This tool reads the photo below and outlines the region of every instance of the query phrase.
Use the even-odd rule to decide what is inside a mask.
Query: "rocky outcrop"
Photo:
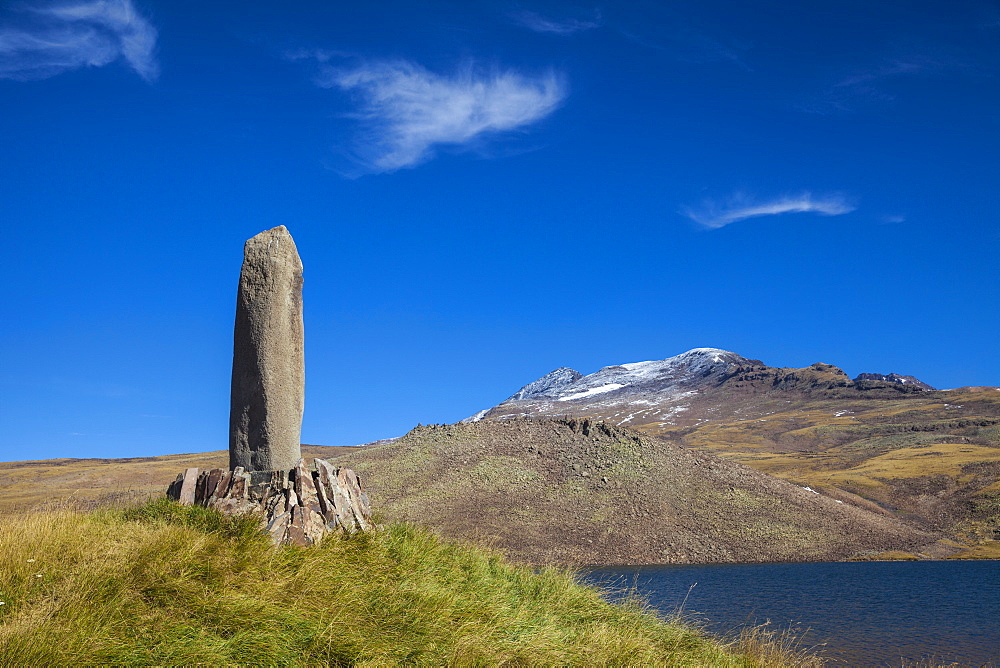
[[[372,528],[370,504],[357,476],[351,469],[336,467],[318,457],[314,462],[315,470],[310,470],[301,458],[290,470],[245,471],[241,466],[231,471],[220,469],[203,470],[189,468],[168,487],[167,496],[185,505],[200,505],[229,514],[259,513],[264,528],[275,544],[311,545],[317,543],[328,533],[341,531],[351,533]]]
[[[304,344],[302,306],[303,267],[292,237],[283,225],[254,236],[246,242],[238,292],[234,337],[230,424],[230,469],[242,468],[247,471],[290,470],[301,457],[300,434],[304,403]]]
[[[526,385],[505,401],[514,401],[526,399],[535,399],[545,397],[558,397],[558,393],[584,377],[581,373],[568,367],[561,367]]]
[[[876,373],[860,373],[854,380],[855,384],[861,387],[883,383],[902,385],[915,389],[933,391],[935,388],[911,375],[902,375],[895,373],[886,374]]]

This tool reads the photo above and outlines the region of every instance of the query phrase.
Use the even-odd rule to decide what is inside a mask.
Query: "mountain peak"
[[[746,396],[771,392],[789,392],[796,396],[826,392],[895,392],[910,393],[933,388],[911,376],[895,374],[862,374],[854,381],[838,366],[819,362],[804,368],[769,367],[759,360],[746,358],[733,351],[702,346],[665,359],[608,365],[586,376],[569,367],[561,367],[524,386],[500,404],[468,418],[462,422],[530,416],[560,417],[582,415],[599,416],[616,424],[635,426],[645,424],[669,425],[698,423],[718,416],[719,407],[709,405],[730,396],[730,402],[746,400]]]
[[[691,386],[721,381],[733,373],[736,368],[754,362],[734,353],[716,348],[696,348],[676,356],[660,360],[636,362],[607,366],[586,376],[568,367],[561,367],[526,385],[500,405],[523,401],[571,402],[607,394],[603,399],[641,393],[679,393]]]
[[[558,396],[561,390],[582,378],[583,374],[569,367],[561,367],[552,371],[535,381],[524,386],[505,401],[512,401],[552,396]]]

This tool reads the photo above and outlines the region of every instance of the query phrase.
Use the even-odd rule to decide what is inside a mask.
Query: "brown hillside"
[[[893,550],[914,551],[938,538],[891,517],[835,500],[708,453],[691,451],[662,440],[644,437],[635,432],[586,420],[515,419],[464,424],[418,427],[394,443],[352,451],[337,459],[362,474],[375,509],[389,520],[411,521],[431,526],[447,537],[489,541],[519,560],[536,563],[605,564],[701,563],[840,560]]]

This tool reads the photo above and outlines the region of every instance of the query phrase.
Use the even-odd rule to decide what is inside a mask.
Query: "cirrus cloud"
[[[158,77],[159,67],[155,54],[157,32],[151,23],[136,10],[131,0],[93,0],[81,2],[18,7],[19,25],[0,28],[0,78],[23,81],[44,79],[69,71],[86,67],[101,67],[122,58],[143,80],[152,81]]]
[[[697,223],[708,229],[717,229],[733,223],[752,218],[791,213],[816,213],[829,216],[850,213],[856,208],[841,195],[832,194],[815,196],[807,191],[797,195],[781,197],[765,201],[753,200],[744,195],[734,196],[724,203],[706,201],[699,207],[685,207],[681,212]]]
[[[357,158],[370,172],[389,172],[418,165],[433,158],[439,147],[467,145],[487,137],[524,128],[546,117],[559,107],[567,95],[567,88],[563,77],[552,70],[535,76],[508,70],[484,71],[468,64],[449,75],[434,73],[415,63],[400,61],[365,63],[349,69],[326,65],[317,80],[317,85],[355,93],[360,103],[360,111],[354,115],[364,126],[355,148]]]
[[[513,22],[523,27],[538,33],[545,33],[565,36],[597,28],[602,25],[601,15],[599,11],[595,9],[592,18],[588,19],[567,18],[563,19],[555,19],[546,17],[534,11],[528,10],[520,10],[509,15]]]

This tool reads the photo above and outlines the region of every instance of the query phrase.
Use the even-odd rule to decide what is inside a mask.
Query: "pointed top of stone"
[[[244,256],[255,255],[267,255],[271,261],[292,261],[300,272],[303,268],[295,243],[290,233],[285,226],[281,225],[261,232],[247,240],[244,247]]]

